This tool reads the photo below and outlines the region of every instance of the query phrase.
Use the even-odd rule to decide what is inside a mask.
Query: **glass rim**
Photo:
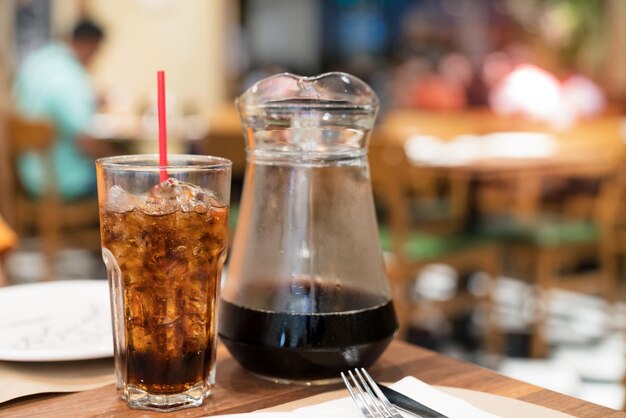
[[[183,154],[168,154],[168,164],[164,166],[159,165],[159,154],[133,154],[129,155],[122,155],[98,158],[94,161],[96,165],[107,169],[113,169],[131,171],[159,171],[165,169],[169,171],[182,171],[205,170],[228,169],[232,168],[232,161],[222,157],[207,155]],[[186,164],[176,164],[176,161],[184,161]]]

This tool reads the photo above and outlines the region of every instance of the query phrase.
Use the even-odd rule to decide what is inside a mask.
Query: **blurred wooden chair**
[[[548,353],[548,343],[546,337],[546,322],[550,290],[558,288],[603,296],[609,304],[614,302],[617,290],[616,251],[617,239],[615,235],[619,204],[626,184],[622,170],[607,174],[605,166],[600,173],[594,169],[566,173],[566,177],[598,182],[598,186],[584,197],[574,189],[569,197],[567,193],[560,196],[558,206],[551,202],[544,208],[541,197],[542,181],[553,181],[556,173],[533,174],[519,179],[523,186],[514,191],[519,197],[512,196],[509,217],[492,219],[483,229],[483,233],[505,244],[512,276],[529,279],[537,288],[538,307],[531,331],[531,357],[545,357]],[[585,268],[581,262],[596,264],[597,268]],[[512,202],[528,200],[521,208]]]
[[[15,228],[20,238],[30,233],[40,237],[42,250],[46,264],[45,273],[41,280],[48,280],[55,277],[55,267],[59,251],[65,244],[95,250],[99,249],[98,204],[96,196],[65,202],[59,195],[56,189],[51,156],[55,134],[55,129],[49,122],[41,120],[30,120],[11,112],[6,117],[7,137],[14,181],[15,211]],[[47,181],[41,198],[34,198],[27,193],[20,182],[17,167],[20,156],[26,152],[34,152],[40,155],[44,161]]]
[[[460,274],[475,272],[484,272],[490,278],[483,295],[473,296],[464,289],[459,289],[452,299],[438,303],[438,309],[450,316],[471,308],[482,309],[487,319],[485,341],[486,349],[491,352],[501,352],[502,344],[492,315],[491,296],[495,278],[500,275],[500,254],[497,246],[465,231],[468,204],[469,179],[461,175],[445,174],[423,167],[414,166],[408,161],[403,146],[374,141],[370,147],[370,163],[374,193],[383,208],[379,209],[386,220],[386,225],[381,226],[381,241],[384,249],[394,255],[387,263],[388,271],[400,324],[400,337],[406,337],[413,308],[410,294],[416,278],[425,266],[435,263],[442,263],[451,266]]]

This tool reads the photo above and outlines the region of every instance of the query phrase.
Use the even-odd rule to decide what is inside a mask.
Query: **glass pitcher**
[[[367,146],[378,108],[378,99],[369,86],[359,79],[344,73],[331,73],[309,78],[286,73],[267,78],[250,87],[237,101],[245,135],[247,163],[239,217],[226,281],[223,289],[219,331],[222,341],[237,361],[252,373],[278,382],[312,384],[337,381],[340,371],[355,367],[368,367],[380,356],[398,329],[379,241],[367,160]]]

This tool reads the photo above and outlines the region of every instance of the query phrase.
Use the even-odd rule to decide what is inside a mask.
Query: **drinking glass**
[[[104,158],[96,161],[103,259],[107,268],[111,300],[117,389],[132,408],[159,410],[172,410],[201,405],[210,392],[215,380],[216,331],[216,308],[219,295],[221,273],[227,250],[231,162],[226,159],[208,156],[170,155],[167,167],[160,167],[158,155],[138,155]]]

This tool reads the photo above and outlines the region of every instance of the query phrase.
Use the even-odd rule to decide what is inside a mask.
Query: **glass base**
[[[201,406],[204,401],[211,393],[211,387],[205,390],[206,386],[202,383],[199,383],[186,391],[180,393],[167,395],[150,393],[140,388],[130,385],[126,386],[123,397],[131,408],[165,412],[174,411],[182,409]]]
[[[338,383],[342,381],[341,377],[334,377],[321,379],[311,380],[302,380],[279,378],[270,376],[262,375],[257,373],[249,372],[253,375],[261,379],[275,383],[288,385],[313,386],[318,386],[334,384]]]

